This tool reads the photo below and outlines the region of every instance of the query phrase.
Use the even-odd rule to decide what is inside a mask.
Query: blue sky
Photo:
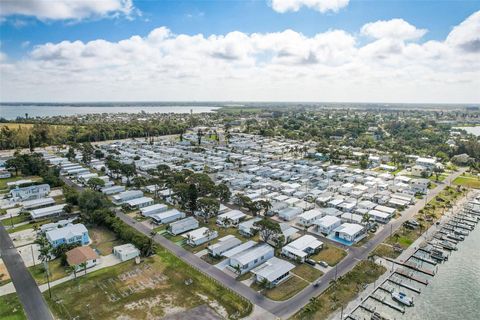
[[[98,39],[117,41],[135,35],[146,35],[157,26],[166,26],[175,33],[195,34],[200,33],[206,35],[227,33],[233,31],[241,31],[246,33],[282,31],[286,29],[292,29],[308,36],[331,29],[341,29],[355,34],[366,22],[396,18],[401,18],[418,27],[428,29],[428,33],[424,36],[425,40],[441,40],[451,31],[452,27],[458,24],[471,14],[480,9],[480,1],[472,0],[441,0],[437,1],[421,0],[351,0],[348,6],[336,13],[332,12],[324,14],[308,8],[302,8],[297,12],[278,13],[273,10],[266,0],[216,1],[205,0],[185,1],[178,0],[138,1],[132,3],[141,12],[141,16],[134,15],[131,20],[124,17],[102,19],[97,17],[79,21],[49,21],[43,22],[31,17],[16,15],[8,17],[6,21],[0,25],[2,50],[12,57],[20,57],[27,52],[31,46],[48,42],[73,41],[77,40],[88,41]],[[15,26],[19,20],[22,26]]]
[[[0,101],[125,101],[185,100],[390,102],[425,102],[480,103],[480,0],[211,0],[148,0],[0,0]]]

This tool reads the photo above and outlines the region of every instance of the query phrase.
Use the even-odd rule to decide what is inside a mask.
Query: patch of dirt
[[[153,319],[163,317],[180,312],[186,311],[186,308],[173,305],[172,297],[165,295],[157,295],[157,296],[146,298],[124,305],[125,309],[132,311],[135,310],[140,310],[146,313],[146,319]],[[162,311],[162,315],[152,314],[152,308],[160,308]],[[131,319],[129,316],[123,315],[116,318],[119,320],[127,320]]]
[[[208,296],[203,295],[199,293],[196,293],[200,298],[203,301],[207,304],[219,314],[222,318],[227,319],[228,317],[228,313],[225,308],[221,305],[215,300],[211,300]]]
[[[10,279],[10,276],[7,270],[5,265],[1,259],[0,260],[0,281],[4,281]]]

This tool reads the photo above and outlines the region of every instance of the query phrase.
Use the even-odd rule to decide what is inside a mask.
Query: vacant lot
[[[68,276],[65,266],[61,266],[61,261],[58,257],[58,259],[53,260],[48,263],[49,273],[49,278],[50,282],[63,278]],[[35,266],[30,267],[29,270],[35,280],[39,285],[47,283],[47,279],[46,274],[43,263],[40,263]]]
[[[5,320],[20,320],[27,319],[20,302],[15,292],[4,296],[0,296],[0,319]]]
[[[374,282],[376,279],[386,271],[385,267],[377,265],[374,262],[363,260],[349,272],[345,276],[341,277],[319,296],[311,299],[311,302],[308,304],[293,317],[293,319],[327,319],[330,314],[341,307],[345,307],[362,289],[364,285]]]
[[[290,278],[273,288],[269,289],[262,289],[258,283],[254,283],[251,285],[252,289],[259,291],[261,290],[264,295],[269,298],[273,300],[280,301],[286,300],[294,296],[309,284],[309,283],[302,279],[301,279],[293,274]]]
[[[117,240],[116,234],[104,227],[94,226],[88,228],[90,237],[92,242],[91,247],[98,250],[101,255],[110,255],[113,251],[113,247],[122,244],[121,240]]]
[[[316,261],[323,261],[327,262],[330,266],[334,266],[344,258],[347,254],[347,252],[342,249],[339,248],[332,245],[328,245],[326,244],[322,250],[318,253],[317,254],[312,256],[311,259],[315,260]]]
[[[304,279],[310,282],[314,282],[317,279],[323,275],[323,273],[319,270],[309,265],[305,264],[300,264],[291,271],[294,273],[303,279]]]
[[[172,313],[189,309],[206,303],[224,317],[243,317],[251,312],[252,305],[229,290],[215,283],[161,248],[156,256],[147,258],[137,266],[132,260],[110,268],[102,269],[72,281],[52,287],[53,299],[49,299],[47,294],[44,295],[56,316],[63,319],[78,317],[82,319],[111,319],[121,316],[125,319],[149,319],[162,317]]]
[[[472,175],[466,174],[463,176],[457,177],[453,182],[453,184],[473,188],[480,189],[480,178]]]

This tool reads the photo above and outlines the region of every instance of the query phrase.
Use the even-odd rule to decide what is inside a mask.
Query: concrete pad
[[[11,238],[13,242],[15,247],[19,247],[27,245],[32,243],[36,240],[37,236],[36,230],[32,229],[28,229],[20,231],[10,234],[10,238]]]
[[[50,197],[55,197],[64,195],[63,194],[63,193],[62,189],[53,189],[55,190],[51,190],[51,192],[49,194]]]
[[[208,250],[207,249],[203,249],[205,250],[202,250],[194,254],[198,257],[201,257],[207,254],[208,254]]]
[[[33,266],[35,261],[35,266],[42,262],[38,259],[40,252],[39,253],[40,246],[37,244],[31,244],[33,245],[28,245],[17,248],[17,250],[22,258],[26,267],[27,267]],[[33,256],[32,253],[32,249],[33,251]]]

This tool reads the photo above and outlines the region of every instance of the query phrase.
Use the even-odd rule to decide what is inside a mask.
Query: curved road
[[[319,295],[328,288],[330,281],[345,274],[354,268],[357,263],[362,260],[367,258],[374,249],[401,226],[406,221],[413,218],[418,211],[423,208],[426,202],[433,198],[457,177],[467,169],[463,169],[450,175],[441,183],[436,187],[430,191],[426,198],[419,201],[402,213],[401,217],[392,221],[386,225],[369,241],[364,245],[360,247],[351,247],[348,249],[349,253],[336,267],[327,272],[322,276],[320,285],[316,287],[310,285],[293,297],[288,300],[280,302],[270,300],[261,294],[256,292],[249,287],[229,276],[222,271],[160,235],[156,235],[154,239],[157,243],[170,251],[184,261],[218,281],[262,308],[281,318],[287,318],[293,315],[310,301],[310,299]],[[120,210],[116,210],[117,216],[126,223],[146,235],[150,236],[151,229],[141,223],[137,223],[134,219],[122,213]]]

